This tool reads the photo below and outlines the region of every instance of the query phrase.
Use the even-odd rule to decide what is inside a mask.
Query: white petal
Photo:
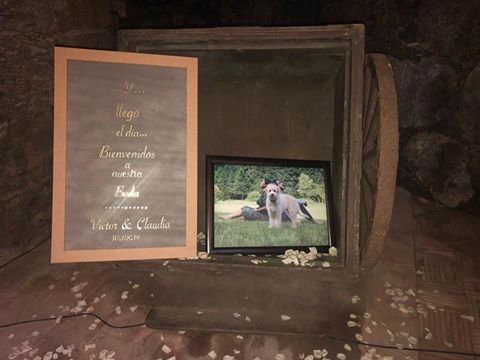
[[[332,246],[333,247],[330,247],[328,251],[330,256],[336,256],[338,255],[338,251],[336,247]]]
[[[354,295],[351,300],[353,305],[354,304],[355,304],[360,301],[360,297],[358,295]]]

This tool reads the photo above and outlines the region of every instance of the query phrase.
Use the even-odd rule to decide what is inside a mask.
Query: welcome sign
[[[52,239],[52,262],[63,262],[192,257],[196,255],[197,205],[197,59],[192,58],[64,48],[55,48],[54,181]]]

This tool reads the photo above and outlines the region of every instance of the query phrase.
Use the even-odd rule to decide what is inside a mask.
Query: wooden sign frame
[[[184,57],[92,50],[55,47],[55,85],[54,108],[54,143],[53,176],[52,231],[52,246],[51,259],[52,263],[93,261],[135,260],[183,257],[195,257],[197,250],[197,122],[197,59]],[[66,196],[68,184],[67,179],[67,145],[69,141],[67,137],[67,123],[72,120],[67,118],[68,99],[67,95],[68,65],[69,60],[75,60],[89,62],[142,65],[172,68],[183,68],[186,72],[186,84],[185,165],[185,246],[179,246],[124,248],[111,248],[71,250],[66,248]],[[162,131],[160,126],[158,131]]]

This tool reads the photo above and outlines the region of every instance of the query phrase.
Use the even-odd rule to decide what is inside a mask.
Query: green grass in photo
[[[232,200],[220,201],[215,204],[215,210],[214,239],[216,247],[247,247],[292,246],[324,246],[329,244],[326,216],[325,205],[321,203],[309,203],[308,210],[317,221],[318,223],[315,224],[303,219],[295,230],[291,228],[291,222],[283,222],[282,228],[276,229],[269,228],[268,221],[247,221],[241,218],[225,220],[220,218],[221,215],[231,214],[239,210],[243,206],[247,205],[255,208],[257,204],[244,201]]]

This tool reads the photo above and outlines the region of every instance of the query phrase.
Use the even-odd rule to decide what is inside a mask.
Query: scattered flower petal
[[[407,340],[410,344],[415,345],[419,344],[418,343],[418,342],[417,338],[416,338],[412,336],[411,336],[407,338]]]
[[[328,251],[330,256],[336,256],[338,255],[338,251],[336,247],[332,246],[331,246]]]
[[[469,322],[474,322],[474,318],[473,316],[461,315],[461,318],[464,319],[471,321]]]
[[[92,343],[90,344],[84,345],[84,351],[88,351],[96,348],[96,344]]]

